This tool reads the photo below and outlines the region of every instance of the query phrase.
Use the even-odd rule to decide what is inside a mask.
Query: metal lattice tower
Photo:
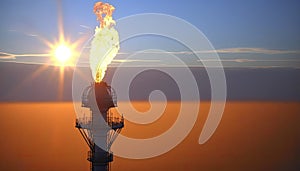
[[[113,154],[110,149],[114,141],[124,126],[124,120],[123,116],[116,115],[111,109],[117,107],[117,97],[114,90],[105,82],[98,83],[94,83],[84,89],[82,96],[82,107],[89,109],[89,115],[82,118],[77,118],[75,127],[77,128],[83,137],[90,149],[88,153],[88,159],[91,163],[91,171],[106,171],[110,170],[109,163],[113,161]]]

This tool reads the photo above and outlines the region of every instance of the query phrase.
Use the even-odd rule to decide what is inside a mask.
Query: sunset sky
[[[208,39],[216,49],[224,63],[224,67],[279,67],[298,68],[300,65],[299,53],[300,55],[300,20],[299,16],[300,6],[300,2],[295,0],[283,1],[284,0],[264,1],[256,0],[245,2],[235,0],[223,1],[207,1],[197,0],[181,1],[177,0],[173,1],[165,1],[154,0],[150,1],[124,0],[112,0],[107,2],[113,4],[116,8],[113,16],[117,20],[132,15],[143,13],[162,13],[175,16],[185,20],[198,28]],[[93,35],[94,29],[98,24],[92,10],[95,0],[66,0],[62,1],[48,0],[3,0],[0,6],[1,16],[0,35],[1,39],[0,44],[0,62],[12,62],[42,64],[53,64],[47,55],[51,49],[45,44],[45,40],[53,44],[58,41],[61,30],[63,30],[66,40],[71,43],[82,41],[75,50],[81,51],[84,42]],[[121,48],[120,52],[131,53],[137,49],[126,46],[121,44]],[[168,51],[181,51],[182,49],[169,49],[165,42],[154,48],[159,48]],[[148,44],[144,43],[145,47],[152,48],[151,40],[147,37]],[[122,55],[118,55],[117,59],[122,59]],[[16,59],[6,57],[14,55]],[[16,56],[22,54],[27,56]],[[134,47],[137,43],[133,44]]]
[[[161,13],[175,16],[192,24],[206,36],[218,53],[224,67],[226,75],[228,92],[228,99],[277,100],[299,100],[299,88],[300,46],[300,14],[299,16],[300,2],[296,1],[263,1],[257,0],[246,2],[230,0],[226,1],[162,1],[113,0],[105,1],[114,5],[116,9],[113,15],[118,24],[122,18],[142,13]],[[77,54],[72,58],[77,59],[81,51],[84,52],[84,46],[87,46],[94,33],[94,28],[99,25],[93,12],[93,6],[96,1],[88,0],[26,0],[5,0],[0,2],[1,23],[0,28],[0,68],[1,88],[0,93],[2,101],[12,101],[19,100],[24,101],[55,100],[59,99],[66,100],[71,100],[72,68],[65,68],[63,73],[57,68],[48,67],[56,64],[51,52],[58,42],[61,35],[69,45],[74,45],[73,50]],[[191,60],[189,51],[179,43],[163,37],[147,35],[137,37],[121,43],[119,53],[110,66],[114,67],[127,60],[128,66],[141,67],[146,63],[152,66],[172,66],[173,61],[169,54],[177,55],[180,59],[186,62],[187,66],[202,67],[199,61]],[[209,86],[205,70],[194,70],[193,72],[201,90],[203,99],[209,99]],[[143,51],[149,49],[157,49],[165,51],[152,54],[143,53],[131,61],[125,58],[138,51]],[[148,99],[147,95],[143,95],[143,88],[139,91],[135,91],[134,99]],[[143,81],[139,84],[139,88],[152,84],[151,79],[147,79],[150,83]],[[126,29],[120,29],[119,32],[121,39]],[[38,92],[35,96],[31,96],[33,90]],[[212,60],[203,54],[204,60]],[[48,87],[47,93],[40,87]],[[128,25],[127,29],[131,30],[134,26]],[[172,92],[172,99],[178,99]],[[245,69],[263,69],[261,70],[243,70]],[[111,78],[111,74],[107,74],[108,80]],[[182,30],[182,34],[189,34]]]

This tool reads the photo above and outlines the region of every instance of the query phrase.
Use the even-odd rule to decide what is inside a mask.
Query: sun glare
[[[71,48],[66,45],[62,44],[60,45],[58,45],[55,50],[55,55],[56,59],[59,63],[64,64],[69,61],[72,55]]]
[[[80,53],[78,49],[82,43],[86,41],[89,37],[83,36],[76,40],[75,41],[70,39],[69,37],[65,37],[64,33],[63,20],[61,5],[61,3],[59,3],[58,16],[58,33],[59,33],[57,38],[53,38],[54,41],[50,41],[44,38],[40,37],[43,42],[49,47],[49,49],[48,54],[52,57],[48,60],[50,65],[59,66],[60,68],[69,67],[74,67],[77,59]]]
[[[56,43],[50,44],[49,42],[49,46],[52,50],[51,51],[52,57],[52,61],[54,65],[63,67],[68,66],[74,66],[74,63],[78,55],[78,53],[76,50],[78,43],[79,42],[69,43],[68,42],[63,40]]]

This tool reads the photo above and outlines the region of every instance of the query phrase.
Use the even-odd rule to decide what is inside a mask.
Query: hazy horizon
[[[49,66],[31,65],[4,63],[0,63],[0,79],[2,80],[0,92],[0,102],[11,101],[72,101],[72,82],[74,69],[66,67],[61,74],[60,67]],[[240,101],[255,101],[259,100],[266,101],[300,101],[300,69],[282,68],[224,68],[226,78],[227,90],[227,100]],[[131,100],[147,100],[151,91],[156,90],[160,90],[164,92],[168,101],[173,101],[180,100],[180,96],[178,87],[172,78],[168,74],[154,69],[150,68],[148,70],[138,74],[134,79],[130,87],[130,96]],[[200,99],[205,101],[210,100],[210,83],[205,68],[195,67],[190,68],[198,84]],[[110,84],[116,69],[109,67],[104,80]],[[122,68],[122,71],[138,72],[141,68],[135,67]],[[181,68],[174,68],[174,71],[180,72]],[[189,87],[189,82],[185,84]],[[118,99],[121,101],[124,99]]]
[[[183,142],[170,151],[158,157],[142,160],[126,159],[115,156],[111,166],[114,171],[120,170],[124,171],[137,170],[178,170],[237,170],[296,170],[300,168],[298,147],[300,140],[298,122],[300,118],[300,107],[299,102],[227,102],[221,123],[211,138],[203,145],[198,144],[198,139],[209,110],[209,102],[200,102],[200,110],[194,127]],[[64,170],[85,171],[90,170],[87,155],[88,147],[75,126],[76,115],[71,102],[58,102],[54,103],[44,102],[24,103],[0,103],[1,113],[0,127],[3,131],[0,143],[1,157],[0,170],[29,171],[46,170]],[[170,127],[176,119],[180,103],[170,102],[162,116],[156,122],[144,125],[132,123],[125,119],[125,127],[120,134],[135,138],[147,138],[159,135]],[[148,102],[134,102],[133,105],[140,111],[145,111],[149,107]]]

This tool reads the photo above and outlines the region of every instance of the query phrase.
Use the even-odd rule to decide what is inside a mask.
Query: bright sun
[[[60,45],[58,45],[55,50],[55,55],[56,59],[60,64],[64,64],[68,62],[70,59],[72,55],[71,48],[66,45],[62,44]]]

